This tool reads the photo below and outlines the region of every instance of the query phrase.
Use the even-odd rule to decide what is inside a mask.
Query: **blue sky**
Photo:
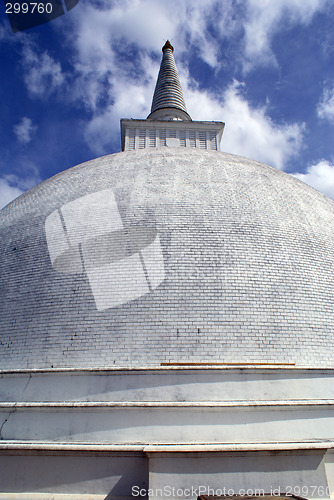
[[[58,172],[95,157],[120,151],[119,118],[145,118],[149,113],[164,42],[168,39],[172,42],[188,111],[193,120],[218,120],[226,123],[220,150],[256,159],[295,175],[334,200],[334,2],[330,0],[146,0],[80,0],[76,7],[62,17],[32,29],[13,34],[2,3],[0,29],[1,62],[0,207],[4,205],[23,192]]]

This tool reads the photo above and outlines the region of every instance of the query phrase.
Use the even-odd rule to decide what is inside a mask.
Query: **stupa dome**
[[[1,327],[2,369],[39,368],[94,368],[159,366],[163,363],[279,363],[315,367],[334,366],[333,251],[334,204],[323,195],[290,175],[258,162],[225,153],[195,149],[166,147],[123,152],[92,160],[60,173],[21,196],[1,211]]]

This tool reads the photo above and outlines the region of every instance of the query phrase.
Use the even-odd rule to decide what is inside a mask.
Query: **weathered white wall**
[[[328,450],[325,456],[325,467],[328,485],[329,490],[331,494],[331,498],[334,498],[334,450],[332,449]]]
[[[333,405],[318,407],[277,406],[271,407],[213,407],[189,406],[154,407],[147,405],[135,406],[81,407],[73,408],[68,406],[58,407],[29,407],[1,410],[1,421],[7,420],[1,432],[3,440],[75,442],[109,442],[114,444],[153,443],[183,444],[188,443],[244,443],[281,441],[286,442],[304,442],[310,440],[328,441],[333,435],[334,423],[334,414]]]
[[[0,372],[0,401],[121,401],[266,401],[322,399],[334,399],[334,370],[283,368],[262,368],[258,367],[238,368],[180,368],[170,367],[170,368],[120,369],[93,371],[59,371],[53,370],[37,371],[31,370],[11,372]]]
[[[2,373],[0,409],[1,422],[0,435],[3,440],[44,441],[88,443],[141,444],[241,443],[326,441],[333,439],[334,419],[334,387],[332,370],[254,369],[202,369],[194,370],[180,369],[122,370],[94,372],[76,372]]]
[[[217,453],[148,453],[148,457],[141,453],[111,453],[104,456],[88,453],[84,456],[71,453],[54,455],[4,456],[0,457],[0,499],[28,499],[92,499],[120,498],[124,499],[141,498],[144,493],[150,493],[151,498],[161,498],[160,490],[165,493],[164,498],[196,498],[198,494],[219,494],[221,489],[224,494],[260,494],[267,493],[276,495],[284,493],[290,493],[308,498],[325,499],[329,497],[328,492],[334,492],[328,470],[328,465],[333,463],[323,451],[293,451],[280,452]]]
[[[215,488],[257,488],[316,487],[312,496],[301,491],[300,496],[320,498],[319,487],[325,494],[327,486],[333,491],[334,477],[334,455],[325,451],[334,446],[334,397],[333,370],[301,369],[269,369],[250,367],[224,369],[202,368],[195,369],[175,368],[92,371],[1,372],[0,381],[0,498],[23,498],[29,491],[29,499],[97,499],[117,497],[130,498],[132,486],[140,486],[142,490],[161,488],[167,485],[180,489],[203,484]]]
[[[150,454],[149,460],[150,480],[149,486],[153,491],[152,497],[159,497],[159,489],[165,491],[166,487],[175,487],[175,498],[179,497],[177,490],[190,492],[189,498],[196,498],[198,494],[219,494],[221,490],[226,489],[224,494],[246,494],[248,489],[248,494],[270,493],[268,494],[288,493],[308,498],[328,498],[326,473],[324,466],[323,452],[296,452],[290,452],[233,454],[229,453],[167,454]]]
[[[44,494],[44,498],[51,500],[52,494],[65,495],[74,495],[70,498],[81,498],[80,495],[88,495],[90,499],[111,497],[131,497],[131,489],[133,484],[138,484],[144,487],[148,488],[148,459],[142,454],[134,453],[106,455],[86,454],[86,456],[69,454],[56,456],[44,455],[40,455],[12,456],[8,455],[0,456],[0,498],[20,498],[20,494],[27,500],[35,498],[34,494]],[[13,495],[9,497],[9,491]]]

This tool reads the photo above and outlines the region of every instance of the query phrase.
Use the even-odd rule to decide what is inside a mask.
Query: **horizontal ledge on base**
[[[269,442],[247,443],[202,444],[164,445],[149,445],[144,448],[144,453],[159,453],[168,452],[172,453],[179,452],[214,452],[253,451],[298,450],[317,450],[334,448],[334,440],[329,440],[327,441],[289,442]]]
[[[6,369],[0,370],[0,375],[31,374],[89,374],[116,374],[120,372],[151,372],[192,371],[232,371],[254,371],[258,372],[262,370],[271,372],[272,371],[309,371],[330,372],[334,373],[334,366],[325,367],[303,366],[299,366],[287,364],[282,365],[264,364],[259,365],[255,363],[245,363],[243,364],[213,365],[208,364],[184,365],[172,365],[160,366],[118,367],[67,368],[40,368]]]
[[[303,406],[334,406],[334,399],[312,399],[308,400],[303,399],[295,400],[261,400],[257,401],[253,400],[227,401],[115,401],[68,401],[38,402],[34,401],[24,402],[0,402],[0,410],[7,410],[60,409],[76,409],[120,408],[215,408],[246,407],[280,407]]]
[[[330,439],[325,441],[321,440],[317,441],[285,442],[263,442],[241,443],[212,443],[208,444],[200,443],[170,444],[163,443],[159,444],[137,443],[112,444],[108,443],[71,443],[28,441],[0,441],[0,451],[17,451],[21,450],[28,451],[49,451],[50,453],[58,451],[81,452],[133,452],[156,453],[218,452],[241,451],[260,451],[283,450],[311,450],[334,449],[334,440]]]
[[[51,497],[54,500],[106,500],[106,494],[98,495],[100,494],[67,494],[45,493],[29,493],[29,500],[50,500]],[[27,493],[16,493],[0,493],[0,500],[20,500],[18,499],[27,500]],[[122,500],[132,500],[132,497],[121,497]]]

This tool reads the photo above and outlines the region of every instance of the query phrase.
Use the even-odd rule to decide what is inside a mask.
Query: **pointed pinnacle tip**
[[[169,49],[171,49],[173,53],[174,49],[170,42],[169,41],[168,39],[165,44],[162,48],[162,52],[164,52],[164,50]]]

